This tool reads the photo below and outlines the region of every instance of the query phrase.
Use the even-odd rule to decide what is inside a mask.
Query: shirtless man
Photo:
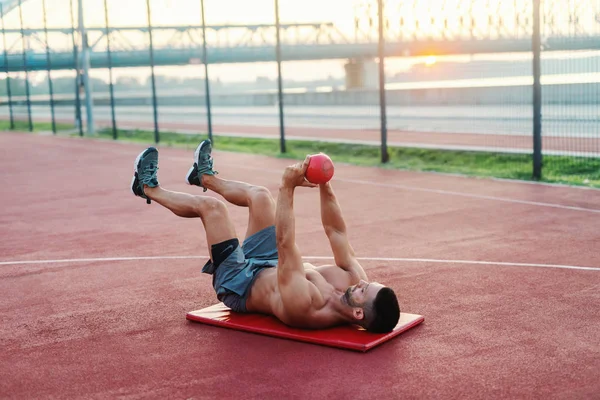
[[[322,223],[334,256],[335,265],[317,267],[302,262],[301,253],[295,241],[295,223],[293,200],[296,187],[317,187],[304,178],[310,156],[301,163],[286,167],[282,177],[277,203],[266,188],[216,177],[217,172],[213,170],[210,141],[204,140],[195,151],[193,164],[186,177],[187,183],[209,189],[219,194],[232,204],[249,208],[249,220],[245,239],[241,247],[224,201],[208,196],[198,196],[165,190],[157,183],[158,151],[153,147],[146,149],[136,158],[131,190],[135,195],[146,199],[149,205],[152,200],[171,210],[177,216],[189,218],[200,217],[205,228],[210,255],[210,259],[201,271],[212,275],[213,286],[219,300],[236,312],[247,312],[273,315],[287,325],[300,328],[321,329],[344,324],[356,324],[374,333],[386,333],[392,331],[399,319],[400,310],[394,290],[375,282],[369,282],[366,274],[348,241],[345,224],[340,207],[330,183],[319,185]]]

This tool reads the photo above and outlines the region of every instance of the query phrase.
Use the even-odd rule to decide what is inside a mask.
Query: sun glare
[[[428,56],[425,61],[425,63],[427,66],[431,66],[435,64],[437,62],[437,58],[434,56]]]

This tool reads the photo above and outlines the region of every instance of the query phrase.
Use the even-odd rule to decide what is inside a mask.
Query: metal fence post
[[[108,8],[107,0],[104,0],[105,21],[107,44],[108,70],[109,68],[109,86],[110,96],[111,110],[112,128],[113,138],[115,141],[118,137],[118,134],[116,124],[114,97],[113,70],[112,72],[112,56],[111,49],[109,25]]]
[[[201,0],[202,29],[203,43],[203,61],[205,72],[205,99],[207,111],[207,115],[208,135],[210,141],[213,142],[212,122],[211,107],[210,91],[209,78],[209,73],[207,59],[206,31],[205,16],[204,0]]]
[[[47,17],[46,0],[42,0],[43,13],[44,23],[45,43],[46,49],[47,71],[48,82],[49,88],[50,102],[51,112],[52,130],[53,134],[57,133],[56,125],[54,95],[52,78],[51,73],[52,64],[51,63],[50,51],[48,37],[47,21]]]
[[[541,115],[542,101],[541,72],[541,26],[540,22],[541,6],[541,0],[534,0],[533,33],[532,48],[533,46],[533,72],[534,76],[533,93],[533,178],[539,180],[542,176],[542,167],[543,163],[542,154],[542,139],[541,135],[542,127],[542,113]]]
[[[286,153],[285,133],[284,122],[283,99],[283,95],[281,65],[281,53],[280,32],[279,9],[279,1],[275,0],[275,11],[276,33],[276,53],[278,76],[278,97],[279,111],[280,133],[280,153]]]
[[[387,145],[387,122],[386,107],[385,84],[385,62],[384,64],[385,56],[384,49],[385,45],[384,30],[384,9],[383,0],[378,0],[378,26],[379,34],[378,32],[379,40],[378,47],[379,69],[379,85],[380,107],[381,131],[381,162],[386,164],[389,160],[389,157]]]
[[[83,0],[78,0],[78,11],[79,29],[82,42],[82,53],[83,81],[86,98],[86,109],[87,131],[88,134],[95,134],[95,128],[93,106],[93,93],[91,80],[89,75],[90,63],[90,51],[87,33],[85,28],[85,24],[83,10]]]
[[[151,75],[152,91],[153,99],[154,121],[154,133],[155,143],[159,143],[160,139],[159,134],[158,120],[157,105],[156,87],[155,74],[154,68],[155,66],[154,57],[153,40],[151,18],[151,9],[150,0],[147,0],[147,17],[148,21],[149,43],[149,47],[151,70]]]
[[[26,51],[26,41],[24,33],[23,21],[22,6],[22,0],[19,0],[19,4],[20,26],[21,34],[23,50],[22,56],[23,60],[23,67],[25,74],[26,103],[27,104],[28,116],[29,131],[33,131],[33,124],[31,112],[31,105],[29,83],[29,73],[27,68]]]
[[[8,100],[9,111],[10,121],[10,128],[11,130],[15,129],[13,110],[12,95],[8,63],[8,58],[6,37],[4,19],[3,7],[0,2],[0,17],[2,21],[2,31],[4,51],[4,66],[6,74],[6,81]]]
[[[79,132],[79,136],[83,136],[83,130],[81,112],[81,102],[79,90],[80,84],[79,57],[78,47],[75,36],[74,10],[73,5],[73,0],[70,0],[70,12],[72,35],[73,53],[76,76],[75,83],[75,118]]]

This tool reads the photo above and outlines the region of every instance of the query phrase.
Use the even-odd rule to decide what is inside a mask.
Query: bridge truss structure
[[[514,52],[531,52],[533,30],[533,0],[386,0],[384,6],[385,55],[389,57]],[[203,52],[203,26],[166,26],[86,27],[86,39],[90,50],[90,63],[92,68],[107,68],[109,61],[107,51],[109,44],[112,54],[111,64],[115,67],[149,66],[149,41],[152,36],[155,65],[182,65],[203,63],[205,55],[207,63],[275,62],[276,29],[274,24],[236,25],[205,25],[207,53]],[[281,57],[283,61],[330,59],[367,59],[377,57],[378,30],[377,21],[377,0],[365,0],[355,3],[353,29],[343,29],[331,22],[280,24]],[[7,71],[58,69],[73,69],[75,65],[74,43],[81,43],[77,27],[70,27],[46,29],[37,26],[20,29],[4,29],[5,53],[0,53],[0,67],[4,65]],[[577,50],[600,50],[600,0],[542,0],[542,47],[544,51]],[[5,12],[15,7],[16,1],[4,1]]]

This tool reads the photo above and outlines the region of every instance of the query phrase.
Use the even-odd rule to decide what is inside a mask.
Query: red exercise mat
[[[368,332],[361,328],[350,325],[321,330],[307,330],[288,327],[272,316],[251,313],[245,314],[233,312],[221,302],[212,306],[200,310],[188,312],[186,318],[191,321],[222,327],[277,337],[341,348],[365,352],[376,346],[393,338],[424,321],[424,317],[416,314],[401,313],[401,318],[393,331],[387,334],[376,334]]]

